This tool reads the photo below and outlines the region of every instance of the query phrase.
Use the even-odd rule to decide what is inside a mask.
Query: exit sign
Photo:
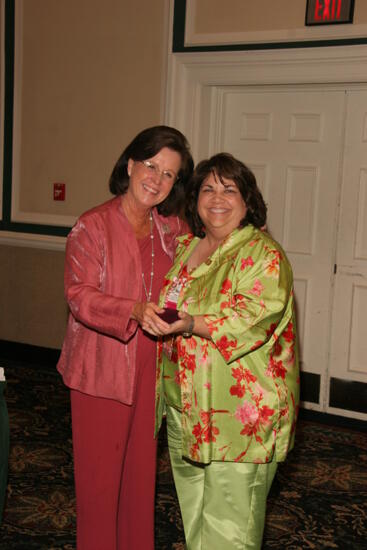
[[[354,6],[354,0],[307,0],[306,15],[305,25],[324,25],[353,23]]]

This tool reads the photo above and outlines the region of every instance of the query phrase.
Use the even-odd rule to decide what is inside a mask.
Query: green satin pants
[[[277,469],[277,462],[265,464],[222,462],[213,462],[208,465],[201,465],[182,458],[181,449],[181,412],[171,407],[167,407],[167,423],[168,441],[171,463],[184,526],[187,550],[260,550],[262,541],[265,518],[267,496]]]

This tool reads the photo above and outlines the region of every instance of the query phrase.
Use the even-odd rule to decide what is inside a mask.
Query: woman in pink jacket
[[[67,330],[58,367],[65,383],[70,389],[72,417],[75,482],[77,505],[77,550],[154,550],[154,504],[156,461],[156,441],[154,437],[154,404],[156,345],[155,335],[163,326],[157,327],[157,314],[163,311],[156,305],[164,276],[171,266],[175,247],[175,237],[188,230],[177,216],[183,196],[184,186],[192,171],[193,163],[186,137],[174,129],[163,125],[144,130],[133,139],[115,165],[110,180],[110,190],[117,197],[81,215],[67,238],[65,273],[65,292],[70,311]]]

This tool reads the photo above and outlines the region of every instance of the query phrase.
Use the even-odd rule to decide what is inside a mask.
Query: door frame
[[[207,146],[202,143],[213,143],[213,130],[209,136],[209,122],[215,109],[217,88],[223,86],[245,86],[252,87],[288,85],[324,85],[351,86],[367,84],[367,44],[356,46],[345,46],[279,50],[227,52],[170,53],[168,57],[167,85],[164,118],[166,123],[180,129],[190,141],[194,158],[198,159],[208,154]]]
[[[219,133],[211,121],[220,119],[218,112],[221,108],[221,88],[239,86],[251,89],[280,88],[294,87],[298,85],[303,88],[336,89],[361,88],[366,89],[367,81],[367,45],[299,49],[256,51],[183,53],[169,54],[166,99],[165,122],[170,125],[179,128],[187,137],[191,144],[193,155],[196,161],[217,151],[218,145],[217,137]],[[329,365],[325,365],[325,369],[319,376],[309,372],[301,383],[311,397],[304,400],[303,405],[308,408],[325,412],[329,410],[329,390],[330,378]],[[344,415],[365,418],[365,415],[354,414],[346,410]]]

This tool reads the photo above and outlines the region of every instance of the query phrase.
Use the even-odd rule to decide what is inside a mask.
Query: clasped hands
[[[134,306],[131,317],[139,323],[143,330],[154,336],[162,336],[175,333],[182,333],[188,331],[191,323],[192,317],[187,313],[180,311],[178,313],[180,319],[172,323],[167,323],[157,315],[165,310],[153,302],[137,302]]]

